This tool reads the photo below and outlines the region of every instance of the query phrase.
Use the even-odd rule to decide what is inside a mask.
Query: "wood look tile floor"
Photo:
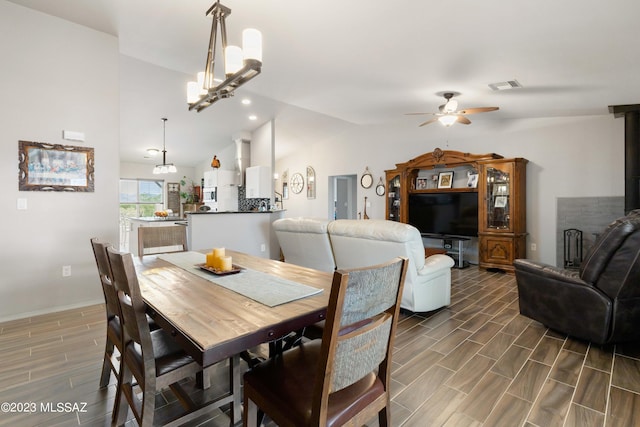
[[[452,305],[433,313],[402,315],[395,343],[392,379],[392,426],[523,426],[527,427],[572,426],[634,426],[640,424],[640,343],[602,347],[570,338],[555,332],[519,314],[515,281],[512,275],[485,271],[472,267],[462,270],[452,270]],[[0,323],[0,402],[14,404],[9,413],[4,403],[0,411],[0,426],[95,426],[109,425],[115,390],[113,382],[101,391],[98,386],[105,335],[103,305],[97,305],[63,312]],[[211,414],[189,424],[193,426],[227,426],[229,419],[215,409]],[[175,402],[163,393],[157,396],[159,411],[170,412]],[[223,367],[214,374],[214,383],[225,384]],[[78,411],[72,406],[58,407],[58,403],[83,405]],[[377,420],[372,420],[368,427],[377,427]],[[126,425],[137,425],[131,419]],[[27,414],[24,409],[36,409]]]

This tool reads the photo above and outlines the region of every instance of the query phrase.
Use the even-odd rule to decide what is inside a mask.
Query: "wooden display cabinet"
[[[401,172],[397,170],[390,171],[386,171],[386,195],[387,199],[386,206],[386,219],[393,221],[401,222]]]
[[[513,260],[526,257],[526,168],[527,160],[522,158],[514,158],[479,162],[479,227],[478,232],[479,246],[479,265],[483,268],[495,268],[508,271],[513,271]]]
[[[526,159],[521,158],[505,159],[496,153],[474,154],[436,148],[433,152],[429,152],[403,163],[396,164],[396,168],[386,171],[386,192],[387,198],[385,219],[408,223],[408,195],[414,193],[446,193],[478,191],[478,232],[479,266],[483,268],[494,268],[512,272],[515,258],[524,258],[526,251]],[[416,178],[424,175],[427,170],[429,175],[452,170],[465,166],[479,173],[477,188],[457,187],[445,189],[416,187]]]

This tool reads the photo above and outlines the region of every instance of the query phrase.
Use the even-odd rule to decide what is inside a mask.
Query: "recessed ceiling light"
[[[241,99],[243,100],[241,101],[243,105],[249,105],[251,104],[251,100],[247,98],[243,98],[245,99]]]
[[[147,154],[152,157],[156,156],[159,152],[159,150],[154,148],[150,148],[146,150]]]
[[[255,115],[250,115],[249,117],[249,121],[250,120],[254,121],[257,120],[257,116]]]

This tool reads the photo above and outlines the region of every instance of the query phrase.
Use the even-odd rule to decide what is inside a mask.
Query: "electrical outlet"
[[[66,265],[62,267],[62,275],[63,277],[67,277],[71,276],[71,267],[70,265]]]
[[[266,245],[263,243],[260,248],[261,252],[265,252],[266,250]]]
[[[537,245],[535,243],[531,243],[530,247],[531,251],[536,251],[537,249]]]

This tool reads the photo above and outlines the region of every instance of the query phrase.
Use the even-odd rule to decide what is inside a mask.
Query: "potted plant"
[[[199,195],[196,190],[196,187],[193,181],[189,179],[184,175],[180,182],[181,186],[180,196],[183,202],[183,212],[195,212],[197,209],[197,204],[199,201]]]

